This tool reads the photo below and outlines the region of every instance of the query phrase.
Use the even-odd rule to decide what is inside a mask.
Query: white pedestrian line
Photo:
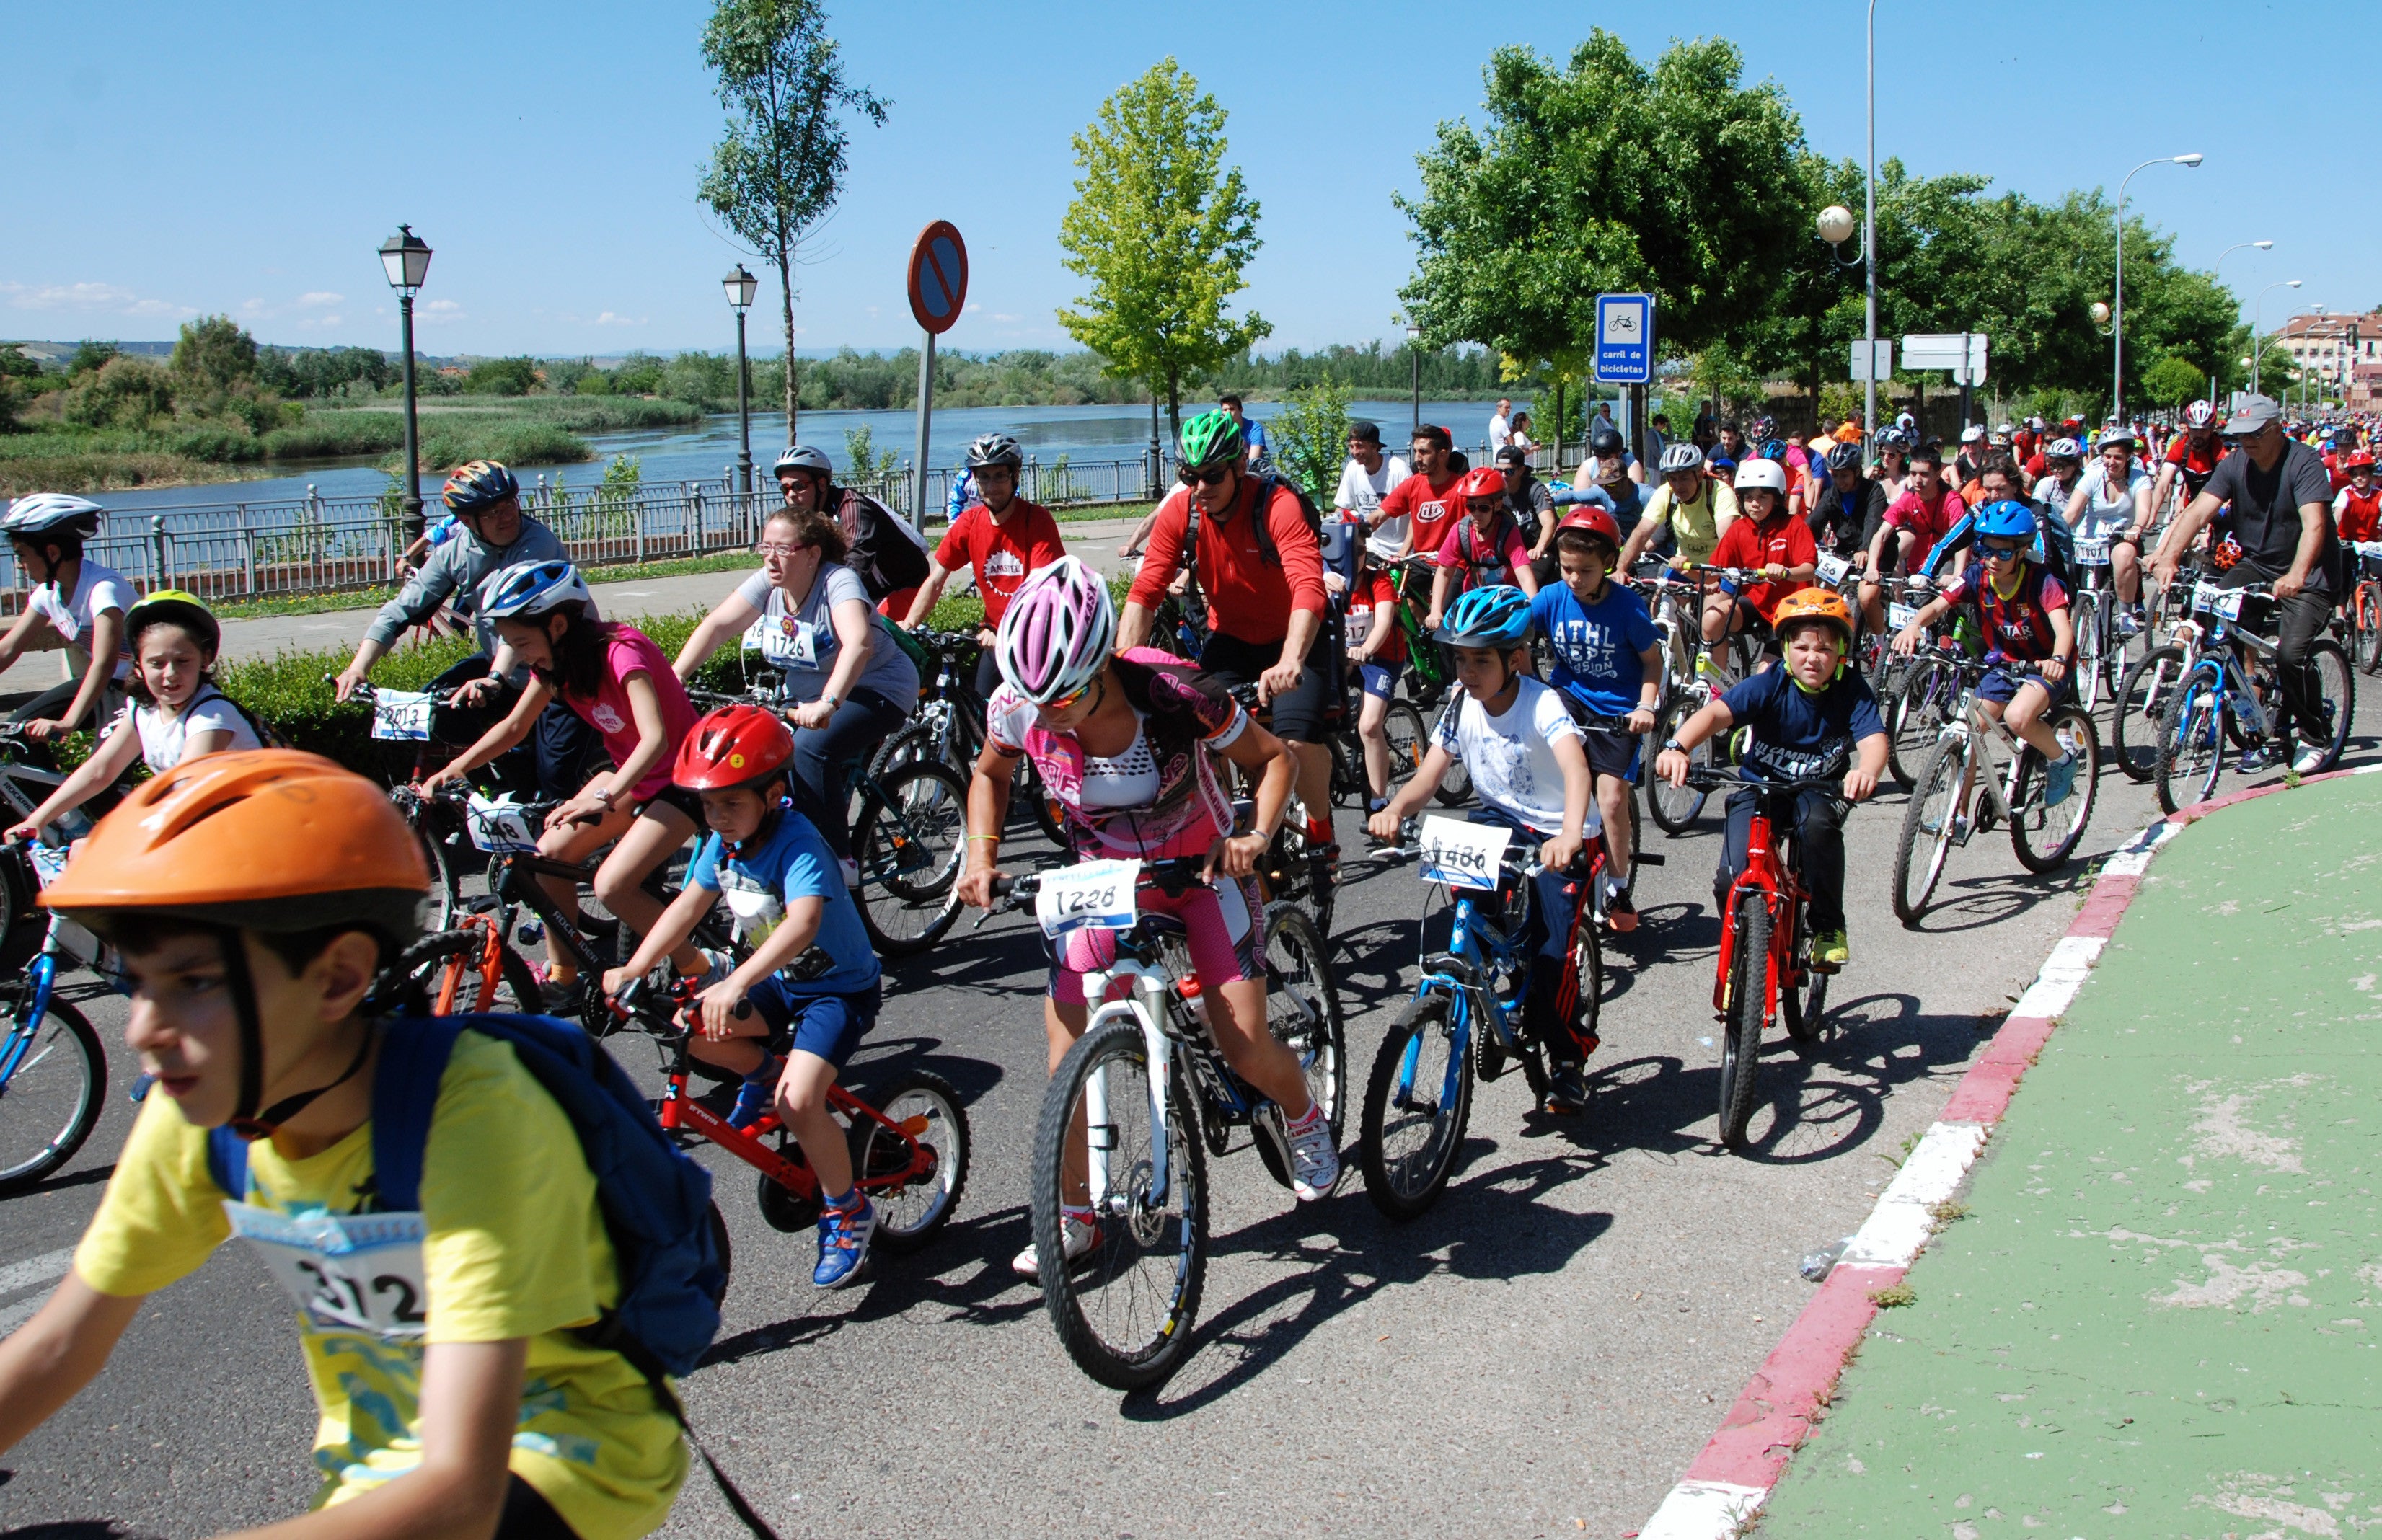
[[[2012,1008],[2011,1017],[2056,1020],[2067,1010],[2107,943],[2102,937],[2069,935],[2062,937],[2056,945],[2034,981]]]
[[[1948,1198],[1957,1190],[1984,1143],[1987,1130],[1979,1124],[1937,1122],[1911,1152],[1871,1215],[1841,1256],[1842,1265],[1908,1267],[1925,1245],[1935,1224],[1932,1206]]]
[[[16,1305],[0,1309],[0,1337],[4,1337],[32,1317],[46,1302],[48,1296],[41,1296]]]
[[[45,1253],[0,1268],[0,1297],[49,1282],[65,1275],[71,1264],[74,1249],[70,1247]]]

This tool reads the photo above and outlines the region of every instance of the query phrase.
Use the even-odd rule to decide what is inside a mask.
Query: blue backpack
[[[678,1409],[661,1379],[691,1373],[718,1332],[727,1276],[711,1216],[711,1176],[664,1136],[647,1101],[610,1056],[577,1027],[548,1019],[502,1014],[395,1019],[382,1023],[383,1044],[373,1086],[372,1135],[377,1209],[394,1213],[418,1210],[425,1148],[442,1077],[458,1033],[467,1028],[511,1045],[519,1060],[556,1101],[579,1134],[581,1150],[596,1178],[598,1199],[620,1275],[620,1301],[596,1324],[575,1333],[589,1345],[619,1352],[647,1377],[675,1413]],[[246,1198],[248,1144],[226,1127],[209,1134],[209,1171],[226,1193]]]

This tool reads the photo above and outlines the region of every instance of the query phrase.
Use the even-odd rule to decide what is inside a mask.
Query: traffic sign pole
[[[968,278],[968,261],[959,231],[947,221],[938,220],[926,226],[915,244],[908,266],[907,291],[910,306],[923,334],[917,397],[915,453],[913,464],[913,524],[922,534],[925,529],[935,357],[938,335],[953,325],[964,310]]]

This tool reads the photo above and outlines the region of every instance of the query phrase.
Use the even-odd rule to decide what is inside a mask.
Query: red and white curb
[[[1812,1432],[1848,1357],[1878,1310],[1871,1296],[1899,1282],[1933,1234],[1933,1207],[1956,1192],[2007,1110],[2013,1093],[2077,994],[2141,886],[2152,855],[2181,829],[2223,807],[2290,788],[2279,782],[2201,803],[2152,825],[2107,857],[2082,911],[1982,1055],[1963,1076],[1943,1112],[1912,1151],[1824,1282],[1737,1399],[1725,1421],[1639,1533],[1641,1540],[1733,1540],[1758,1512],[1796,1449]],[[2382,773],[2380,764],[2302,778],[2300,786],[2352,775]]]

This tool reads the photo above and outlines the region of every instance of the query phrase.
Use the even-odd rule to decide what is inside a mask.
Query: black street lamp
[[[401,224],[398,234],[388,238],[378,250],[389,285],[398,291],[400,306],[403,354],[405,495],[403,506],[403,534],[409,546],[423,534],[424,523],[419,481],[419,461],[413,323],[413,299],[425,279],[433,250],[412,234],[409,225]]]
[[[1412,365],[1412,432],[1419,433],[1419,385],[1420,364],[1419,342],[1423,330],[1420,325],[1409,323],[1406,327]]]
[[[722,280],[723,290],[736,315],[737,337],[737,393],[740,425],[740,448],[737,465],[737,491],[748,499],[753,491],[753,461],[750,450],[750,416],[748,373],[746,360],[746,313],[755,298],[758,280],[738,263]]]

